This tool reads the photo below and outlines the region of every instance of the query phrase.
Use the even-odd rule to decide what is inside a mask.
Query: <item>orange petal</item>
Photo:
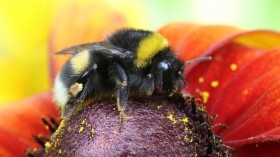
[[[188,23],[171,23],[163,27],[159,30],[159,34],[160,33],[167,38],[170,46],[175,50],[177,50],[176,48],[178,47],[179,43],[181,43],[185,37],[190,37],[191,33],[201,27],[203,27],[202,26],[198,24]]]
[[[32,147],[38,147],[38,145],[33,141],[32,136],[33,135],[43,134],[47,135],[49,134],[41,120],[41,117],[46,117],[50,116],[54,117],[58,117],[58,112],[55,106],[52,102],[51,97],[49,93],[43,93],[30,98],[5,105],[1,105],[0,116],[1,114],[0,121],[0,156],[25,156],[25,149]]]
[[[51,56],[56,52],[68,47],[84,43],[99,41],[105,39],[105,37],[116,29],[127,25],[126,18],[119,12],[108,6],[104,3],[100,1],[87,1],[82,3],[75,1],[65,1],[65,3],[62,7],[58,9],[59,11],[55,14],[55,18],[53,22],[50,38],[49,42],[51,70],[51,80],[52,80],[61,67],[70,56],[65,55]]]

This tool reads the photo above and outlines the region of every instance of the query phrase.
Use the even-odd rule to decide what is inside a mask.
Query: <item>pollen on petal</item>
[[[246,95],[250,92],[248,91],[250,90],[247,89],[243,90],[242,94],[245,95]]]
[[[200,94],[202,97],[202,99],[203,103],[207,103],[210,96],[210,93],[206,91],[202,91],[204,92],[200,92]]]
[[[230,65],[230,69],[233,71],[236,71],[238,66],[236,65],[238,64],[234,64],[234,63]]]
[[[203,83],[204,82],[204,78],[203,77],[199,77],[198,80],[199,83]]]
[[[219,81],[215,80],[216,81],[212,81],[210,85],[212,85],[210,86],[214,88],[218,87],[219,83]]]
[[[48,130],[49,130],[49,126],[47,125],[45,125],[45,129]]]

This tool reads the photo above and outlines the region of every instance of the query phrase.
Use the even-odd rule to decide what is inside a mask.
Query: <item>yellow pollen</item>
[[[234,63],[230,65],[230,69],[233,71],[236,71],[237,69],[237,64],[234,64]]]
[[[59,154],[63,153],[62,152],[61,148],[60,150],[59,148]]]
[[[207,103],[210,96],[210,93],[206,91],[202,91],[204,92],[200,92],[200,96],[201,94],[203,101],[202,99],[203,103]]]
[[[50,142],[46,142],[45,145],[46,148],[52,147],[51,146]]]
[[[77,83],[75,83],[71,86],[69,91],[70,91],[71,94],[75,97],[81,92],[83,88],[83,84],[79,83],[75,82]]]
[[[199,83],[203,83],[204,82],[204,78],[203,77],[199,77],[198,80]]]
[[[162,107],[163,106],[159,105],[158,104],[157,109],[161,109]]]
[[[48,130],[49,130],[49,126],[45,125],[45,129]]]
[[[168,116],[167,117],[168,119],[173,120],[173,115],[171,114]]]
[[[80,134],[84,129],[84,127],[80,127],[79,132]]]
[[[86,120],[84,118],[81,124],[83,124],[81,125],[85,124]]]
[[[246,95],[250,92],[248,91],[250,90],[247,89],[243,90],[242,94],[245,95]]]
[[[95,137],[94,136],[95,131],[93,127],[91,130],[91,137]]]
[[[188,118],[186,117],[180,120],[185,124],[188,122]]]
[[[173,120],[173,124],[176,124],[177,120],[174,118],[172,114],[171,114],[168,116],[166,117],[171,120],[172,122]]]
[[[214,88],[218,87],[219,83],[218,81],[212,81],[210,85],[212,85],[210,86]]]

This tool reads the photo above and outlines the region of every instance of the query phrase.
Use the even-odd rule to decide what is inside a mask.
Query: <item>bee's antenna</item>
[[[189,64],[194,63],[205,61],[212,60],[212,57],[211,56],[207,56],[207,57],[198,58],[193,60],[186,61],[185,66],[184,64],[183,69],[187,67]]]

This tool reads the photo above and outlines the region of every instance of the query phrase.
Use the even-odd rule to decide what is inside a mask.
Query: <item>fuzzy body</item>
[[[175,57],[168,45],[167,40],[158,33],[144,30],[124,29],[116,32],[103,42],[86,44],[72,47],[57,53],[59,54],[74,53],[73,57],[68,60],[55,80],[54,91],[54,98],[58,106],[62,112],[62,117],[69,117],[79,108],[78,105],[83,104],[89,100],[97,100],[103,98],[110,97],[113,95],[117,97],[118,110],[125,110],[127,98],[131,96],[150,96],[155,93],[171,95],[180,92],[182,79],[179,75],[183,70],[183,63]]]

